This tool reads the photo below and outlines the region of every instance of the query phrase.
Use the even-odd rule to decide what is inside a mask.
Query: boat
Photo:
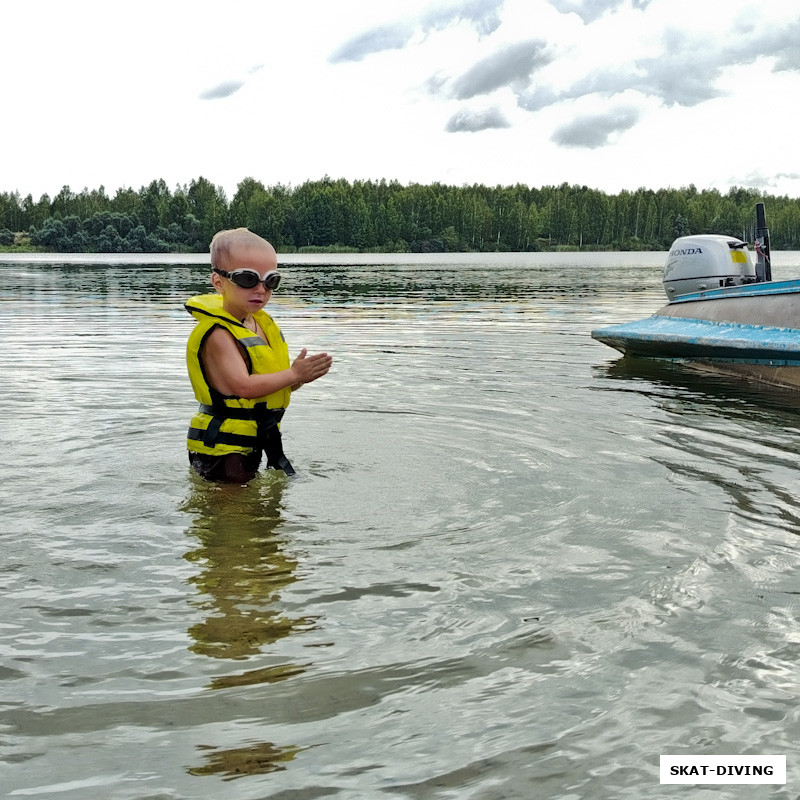
[[[800,279],[773,281],[772,276],[769,239],[764,203],[757,203],[754,249],[756,257],[753,262],[747,242],[733,236],[708,234],[679,237],[671,246],[665,265],[663,283],[668,302],[649,318],[595,329],[591,333],[593,338],[621,352],[625,357],[665,360],[779,386],[800,387]]]

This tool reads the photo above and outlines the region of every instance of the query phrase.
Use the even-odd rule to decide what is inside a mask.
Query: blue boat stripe
[[[800,330],[775,327],[713,322],[704,320],[654,315],[643,320],[592,330],[592,337],[630,355],[655,356],[666,358],[695,358],[702,357],[710,359],[743,360],[760,363],[771,363],[777,361],[788,364],[800,364]]]

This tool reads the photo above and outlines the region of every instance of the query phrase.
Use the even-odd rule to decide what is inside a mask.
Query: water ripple
[[[287,287],[272,305],[292,349],[329,350],[337,358],[329,377],[299,393],[282,425],[288,450],[300,473],[295,481],[267,473],[244,488],[207,485],[190,474],[183,449],[186,423],[195,408],[182,360],[191,322],[181,303],[206,287],[208,264],[0,263],[3,313],[9,330],[0,359],[11,416],[0,480],[4,511],[0,653],[1,762],[7,796],[97,799],[455,797],[641,798],[674,796],[657,782],[660,753],[787,753],[789,782],[769,795],[789,800],[797,783],[798,612],[797,398],[675,368],[620,360],[588,336],[596,324],[645,316],[660,305],[658,254],[532,254],[520,256],[387,258],[380,267],[356,256],[327,265],[305,255],[286,260]],[[739,789],[693,787],[692,798],[733,799]],[[41,341],[41,318],[58,319],[58,341]]]

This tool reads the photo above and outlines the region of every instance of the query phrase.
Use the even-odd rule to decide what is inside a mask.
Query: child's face
[[[223,297],[223,308],[238,320],[262,309],[271,298],[271,290],[267,289],[261,281],[255,287],[246,289],[239,286],[229,279],[216,273],[212,273],[212,284]],[[271,271],[277,270],[277,258],[274,252],[267,248],[240,248],[233,249],[221,259],[220,269],[231,272],[238,269],[254,270],[262,279]]]

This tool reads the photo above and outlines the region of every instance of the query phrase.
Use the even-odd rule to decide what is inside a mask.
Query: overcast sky
[[[624,189],[694,186],[724,190],[736,184],[800,198],[797,109],[800,96],[800,4],[795,0],[368,0],[167,0],[120,3],[80,0],[29,0],[3,3],[0,54],[2,113],[0,191],[55,195],[65,183],[73,189],[139,187],[162,177],[172,189],[202,175],[225,189],[230,200],[242,178],[293,185],[323,177],[456,184],[581,184],[614,193]]]

